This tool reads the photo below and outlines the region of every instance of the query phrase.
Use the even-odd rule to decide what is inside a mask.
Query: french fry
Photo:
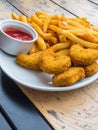
[[[32,21],[31,26],[41,35],[43,35],[43,31],[41,29],[36,23]]]
[[[79,36],[85,40],[95,43],[97,43],[98,42],[98,38],[97,38],[92,34],[89,32],[87,30],[83,36]]]
[[[78,18],[74,17],[73,18],[69,18],[70,21],[70,19],[74,21],[82,23],[81,22],[81,21],[85,21],[86,23],[87,19],[86,17],[82,17]]]
[[[53,46],[52,48],[54,51],[58,51],[64,49],[66,49],[70,47],[70,42],[68,41],[65,43],[59,43]]]
[[[62,29],[57,26],[53,25],[50,25],[47,27],[55,32],[59,33]]]
[[[19,16],[18,16],[14,13],[12,13],[11,17],[12,15],[12,19],[17,20],[19,20]]]
[[[52,16],[52,19],[55,20],[66,20],[67,18],[66,17],[59,14],[56,14]]]
[[[33,22],[32,21],[31,25],[43,38],[48,39],[46,38],[50,39],[48,37],[52,36],[51,35],[51,33],[48,33],[44,34],[40,27],[35,23]]]
[[[51,37],[47,39],[47,40],[52,42],[53,44],[53,45],[57,43],[58,43],[58,39],[56,37],[50,36]]]
[[[50,19],[50,23],[48,24],[57,25],[58,25],[59,20],[58,22],[58,20],[54,20]]]
[[[61,20],[62,16],[58,14],[56,14],[52,16],[52,19],[57,20]]]
[[[51,36],[57,37],[56,31],[55,33],[53,30],[48,29],[47,32],[47,33],[51,33],[53,35]]]
[[[60,34],[67,34],[65,33],[69,32],[75,35],[76,36],[84,36],[85,32],[83,30],[75,29],[73,30],[61,30],[57,32]]]
[[[50,48],[50,45],[47,41],[46,44],[47,49]]]
[[[46,16],[49,15],[49,14],[43,11],[36,11],[36,13],[35,13],[37,16],[42,15]]]
[[[32,18],[30,17],[28,17],[27,20],[28,23],[31,23],[32,22]]]
[[[46,19],[46,16],[41,14],[36,16],[38,17],[38,18],[42,20]]]
[[[87,18],[85,17],[81,17],[83,18],[68,18],[71,20],[81,24],[86,27],[90,28],[91,25],[90,22],[87,22]]]
[[[41,27],[43,24],[39,18],[35,15],[32,15],[31,17],[32,21],[33,21]]]
[[[98,44],[86,41],[81,39],[77,37],[73,34],[69,32],[65,32],[65,34],[64,35],[69,39],[72,41],[74,41],[74,42],[82,45],[82,46],[87,48],[98,49]]]
[[[41,50],[46,50],[47,48],[47,47],[43,38],[39,35],[37,41],[38,45]]]
[[[46,33],[48,28],[49,23],[51,18],[50,14],[44,21],[43,24],[43,32]]]
[[[59,27],[66,30],[74,29],[77,28],[70,25],[67,25],[69,24],[65,21],[58,21],[58,27]]]
[[[21,14],[22,15],[19,15],[20,22],[21,21],[27,23],[28,23],[27,17]]]
[[[62,35],[59,35],[59,42],[62,42],[60,43],[65,42],[67,41],[66,36]]]
[[[68,19],[67,22],[68,24],[74,27],[80,28],[84,29],[82,28],[87,28],[85,27],[81,24],[78,22],[71,20]]]
[[[57,56],[64,54],[62,55],[68,55],[69,54],[69,50],[70,49],[66,48],[64,49],[63,49],[55,53],[56,57]]]
[[[98,49],[98,27],[94,26],[92,26],[90,22],[87,22],[87,18],[86,17],[76,18],[70,18],[63,16],[59,14],[56,14],[52,15],[46,12],[42,11],[38,11],[34,14],[32,15],[28,18],[22,14],[18,16],[14,13],[12,13],[12,18],[16,20],[19,20],[23,22],[27,23],[36,30],[39,35],[37,42],[36,42],[41,50],[45,50],[47,48],[47,44],[49,46],[54,46],[55,44],[62,43],[71,42],[71,45],[78,43],[82,45],[84,47],[89,48]]]
[[[88,31],[98,39],[98,32],[94,30],[88,30]]]

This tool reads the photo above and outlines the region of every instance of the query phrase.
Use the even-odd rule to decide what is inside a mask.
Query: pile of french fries
[[[87,18],[83,17],[84,18],[70,18],[63,16],[59,14],[56,14],[52,15],[48,13],[41,11],[37,11],[37,12],[29,17],[24,16],[23,14],[17,15],[14,13],[12,13],[12,17],[14,20],[18,20],[26,23],[33,27],[36,31],[37,31],[38,35],[37,43],[41,51],[42,50],[46,50],[47,48],[59,43],[65,43],[67,42],[73,45],[74,44],[78,43],[82,45],[82,46],[87,48],[98,49],[98,27],[91,25],[91,23],[89,22],[87,22]]]

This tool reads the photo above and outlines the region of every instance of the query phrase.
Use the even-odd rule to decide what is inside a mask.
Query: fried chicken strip
[[[73,85],[74,84],[78,81],[84,78],[85,78],[85,72],[83,68],[81,67],[70,67],[69,69],[60,74],[54,75],[52,78],[53,84],[58,87],[65,86]]]

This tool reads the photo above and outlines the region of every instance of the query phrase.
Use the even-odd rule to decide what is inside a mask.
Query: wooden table
[[[84,87],[76,90],[64,92],[47,92],[35,90],[21,86],[20,87],[20,88],[36,107],[43,115],[54,129],[57,130],[98,130],[98,79],[86,87]],[[1,0],[0,3],[0,20],[11,18],[11,12],[15,12],[17,14],[22,13],[26,15],[26,16],[30,16],[33,13],[38,10],[42,10],[51,13],[59,13],[69,17],[87,17],[89,21],[93,24],[98,26],[98,0],[35,0],[37,1],[31,0],[25,0],[27,1],[21,0],[6,0]]]

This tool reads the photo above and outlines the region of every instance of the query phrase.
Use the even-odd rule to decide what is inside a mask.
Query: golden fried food
[[[17,15],[14,13],[12,13],[12,18],[16,20],[18,20],[24,22],[28,24],[36,30],[39,36],[40,34],[41,38],[38,39],[39,46],[41,50],[45,50],[46,48],[46,47],[45,43],[47,42],[51,46],[60,42],[65,42],[69,40],[73,44],[79,43],[80,44],[84,47],[89,48],[98,49],[98,27],[94,26],[89,22],[87,18],[83,17],[84,18],[69,18],[65,16],[63,16],[59,14],[53,14],[53,15],[46,12],[41,11],[37,11],[29,17],[24,16],[23,14]]]
[[[84,48],[80,45],[78,44],[74,44],[76,45],[72,45],[72,48],[71,46],[69,54],[71,57],[72,61],[75,66],[80,66],[89,65],[96,61],[98,58],[98,50],[93,49],[89,49],[88,47],[88,49]]]
[[[40,66],[43,71],[50,74],[56,74],[61,73],[67,69],[71,66],[71,60],[69,56],[65,55],[62,53],[61,53],[58,55],[56,55],[56,51],[57,53],[58,51],[67,47],[67,44],[66,46],[67,43],[64,44],[59,44],[55,45],[48,49],[43,52],[41,58]]]
[[[69,55],[69,49],[63,49],[55,53],[56,56],[63,55]]]
[[[32,47],[29,52],[29,54],[31,54],[41,51],[40,47],[38,45],[36,41],[32,46]]]
[[[88,66],[84,67],[85,72],[86,76],[87,77],[92,75],[98,72],[98,64],[96,62]]]
[[[78,43],[82,45],[82,46],[87,48],[98,49],[98,44],[94,43],[96,42],[92,43],[94,42],[90,42],[86,40],[83,40],[87,38],[84,37],[84,39],[82,39],[76,36],[70,32],[66,31],[60,31],[61,34],[63,34],[69,39],[75,43]],[[87,35],[87,34],[86,33],[86,35]],[[85,35],[84,34],[84,36],[85,36]]]
[[[17,63],[21,66],[25,67],[29,69],[36,70],[40,70],[40,64],[39,66],[40,58],[40,57],[42,53],[42,51],[41,51],[34,53],[30,55],[24,54],[18,54],[16,60]]]
[[[29,17],[26,16],[22,14],[18,15],[14,13],[12,13],[12,18],[16,20],[18,20],[30,25],[32,27],[36,30],[38,34],[38,38],[34,44],[33,45],[29,52],[29,54],[19,54],[16,59],[16,62],[20,65],[27,68],[34,70],[41,70],[49,74],[55,74],[52,79],[54,85],[57,86],[62,86],[71,85],[75,83],[79,80],[80,80],[86,76],[87,77],[94,74],[98,71],[98,66],[95,62],[98,58],[98,27],[92,25],[85,17],[81,18],[70,18],[63,16],[59,14],[53,14],[53,15],[43,11],[37,11]]]
[[[76,82],[84,78],[85,78],[85,72],[83,68],[81,67],[70,67],[69,69],[60,74],[54,75],[52,79],[54,85],[57,86],[67,86],[75,84]]]
[[[37,41],[38,45],[41,50],[46,50],[47,47],[43,38],[39,35]]]

